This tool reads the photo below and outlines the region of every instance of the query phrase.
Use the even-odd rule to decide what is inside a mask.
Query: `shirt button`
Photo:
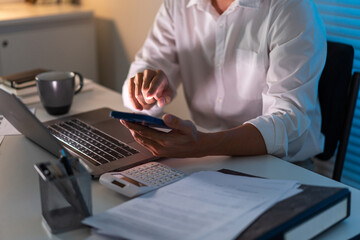
[[[217,100],[220,104],[223,100],[223,98],[219,97],[218,99],[217,97]]]
[[[224,25],[225,24],[221,23],[219,25],[220,28],[224,27]]]

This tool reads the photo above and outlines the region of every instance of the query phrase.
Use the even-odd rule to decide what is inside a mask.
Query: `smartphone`
[[[171,129],[170,127],[166,126],[166,125],[163,120],[158,118],[154,117],[148,115],[131,113],[115,111],[111,111],[110,113],[110,117],[117,119],[123,119],[123,120],[143,125],[149,127],[157,129],[167,129],[167,130]]]

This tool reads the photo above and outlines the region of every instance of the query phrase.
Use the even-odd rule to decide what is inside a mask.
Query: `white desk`
[[[47,235],[41,224],[41,211],[38,181],[38,176],[33,167],[33,163],[45,161],[54,160],[54,157],[22,136],[10,136],[5,138],[0,148],[0,239],[13,240],[25,239],[29,240],[50,239],[84,239],[90,234],[90,230],[86,228],[52,236]],[[226,168],[264,177],[278,179],[294,179],[306,184],[344,187],[344,185],[274,157],[270,156],[236,158],[224,157],[209,157],[198,159],[167,159],[164,163],[188,173],[203,170],[215,170]],[[118,110],[124,110],[120,94],[97,85],[94,90],[77,95],[74,100],[70,114],[106,106]],[[350,187],[352,197],[351,217],[322,234],[318,239],[347,239],[357,234],[360,230],[359,226],[360,220],[360,191]],[[99,213],[117,205],[128,199],[100,185],[97,181],[92,181],[93,213]],[[43,121],[52,119],[38,103],[36,114]]]

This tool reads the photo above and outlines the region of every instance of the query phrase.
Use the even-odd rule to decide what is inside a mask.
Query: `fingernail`
[[[144,98],[148,100],[152,98],[149,93],[149,92],[146,91],[144,92],[143,93]]]

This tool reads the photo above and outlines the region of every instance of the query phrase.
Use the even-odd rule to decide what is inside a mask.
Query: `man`
[[[166,104],[170,103],[176,94],[176,88],[182,83],[189,108],[196,124],[213,132],[209,133],[199,132],[191,121],[185,121],[167,113],[162,117],[166,124],[174,129],[171,133],[163,133],[138,125],[122,121],[125,126],[129,128],[136,141],[148,148],[155,155],[161,157],[199,157],[209,155],[252,155],[271,154],[290,161],[299,161],[307,159],[322,151],[324,139],[320,132],[321,118],[317,94],[318,81],[324,65],[326,56],[326,40],[324,27],[312,0],[165,0],[158,13],[152,30],[131,66],[128,77],[123,87],[123,97],[125,105],[135,111],[142,111],[154,115],[158,114]]]

